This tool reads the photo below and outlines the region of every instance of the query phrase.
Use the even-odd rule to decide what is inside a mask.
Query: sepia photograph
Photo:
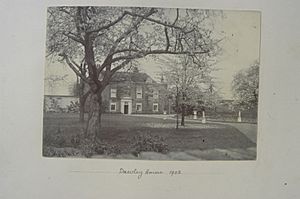
[[[47,8],[46,47],[44,86],[42,153],[44,157],[111,159],[200,161],[213,160],[257,160],[257,151],[260,51],[261,13],[257,11],[221,10],[177,8],[127,7],[60,6]]]

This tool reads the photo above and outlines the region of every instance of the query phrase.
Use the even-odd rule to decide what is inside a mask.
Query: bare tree
[[[195,63],[203,55],[212,56],[216,50],[218,40],[214,40],[212,36],[212,23],[210,19],[215,16],[219,12],[204,10],[179,9],[139,8],[95,7],[52,7],[48,9],[47,38],[47,54],[50,56],[61,57],[61,61],[64,61],[89,88],[90,97],[89,104],[89,115],[86,128],[86,135],[96,136],[100,132],[101,122],[101,116],[102,92],[110,82],[113,75],[119,70],[126,66],[132,61],[150,55],[170,54],[174,55],[187,54],[194,58]],[[82,74],[79,62],[83,59],[87,70],[87,75]]]

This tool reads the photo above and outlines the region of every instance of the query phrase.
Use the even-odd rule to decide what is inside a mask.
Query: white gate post
[[[202,123],[206,123],[205,111],[202,111]]]
[[[241,116],[241,111],[238,112],[238,117],[237,121],[240,122],[242,121]]]
[[[197,111],[195,109],[193,112],[193,119],[197,119]]]

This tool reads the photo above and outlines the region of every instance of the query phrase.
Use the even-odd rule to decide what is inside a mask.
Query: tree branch
[[[82,38],[75,36],[75,34],[70,32],[68,33],[62,33],[63,35],[75,41],[84,45],[84,42]]]
[[[132,27],[130,28],[121,35],[114,43],[110,50],[108,55],[101,66],[98,70],[98,74],[105,68],[107,64],[109,64],[113,63],[112,60],[113,60],[112,57],[115,53],[115,51],[119,43],[125,38],[133,31],[136,29],[139,24],[143,21],[144,17],[148,17],[154,13],[155,13],[155,9],[154,8],[150,8],[152,9],[146,14],[141,16],[144,16],[142,17],[140,17],[137,21],[133,23]]]
[[[136,49],[132,49],[129,48],[127,49],[116,50],[114,53],[114,54],[128,52],[136,52],[140,51]]]
[[[59,11],[63,12],[71,16],[75,16],[73,15],[68,11],[65,9],[63,8],[65,7],[59,7]]]
[[[126,60],[119,65],[112,69],[111,72],[111,76],[117,71],[119,70],[128,64],[128,63],[132,60],[128,59]]]
[[[138,25],[142,22],[144,18],[148,17],[155,13],[155,9],[152,8],[149,12],[150,13],[148,13],[144,15],[140,15],[140,18],[134,23],[133,24],[131,28],[130,28],[125,32],[115,41],[113,46],[110,50],[109,54],[113,54],[113,53],[117,47],[118,44],[133,31],[137,28]]]
[[[184,28],[177,26],[173,23],[173,24],[164,23],[164,22],[151,18],[149,18],[149,17],[134,13],[132,13],[128,12],[129,15],[137,17],[140,17],[151,22],[155,22],[154,23],[162,25],[166,27],[177,29],[182,31],[183,33],[188,34],[194,31],[194,28],[190,30],[185,31]]]
[[[62,53],[58,55],[64,58],[63,59],[67,60],[66,61],[66,62],[70,68],[74,71],[76,75],[80,77],[83,81],[87,83],[88,81],[86,77],[82,74],[81,74],[79,70],[76,69],[76,65],[75,67],[73,63],[72,62],[74,61],[70,60],[70,59],[65,53]]]
[[[178,52],[163,50],[150,50],[152,51],[147,51],[139,52],[135,54],[126,56],[120,56],[112,59],[112,63],[123,60],[127,60],[127,59],[131,60],[133,59],[140,58],[144,57],[148,55],[163,54],[168,54],[177,55],[184,54],[191,55],[200,54],[204,54],[209,52],[209,50],[199,51],[194,52],[186,51],[178,51]]]
[[[164,32],[165,30],[166,42],[166,49],[164,50],[168,51],[170,46],[170,42],[168,34],[167,27],[165,27]]]
[[[104,26],[98,28],[94,30],[89,31],[89,33],[93,33],[102,31],[103,30],[108,29],[113,26],[119,22],[127,15],[128,15],[128,13],[126,10],[123,14],[114,21]]]
[[[177,7],[176,12],[176,18],[172,25],[174,26],[178,20],[179,16],[179,9]]]
[[[85,99],[88,97],[91,92],[90,88],[85,94],[84,93],[82,97]]]

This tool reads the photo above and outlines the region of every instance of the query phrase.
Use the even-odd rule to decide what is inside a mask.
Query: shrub
[[[160,136],[156,135],[141,134],[139,135],[134,137],[133,139],[133,143],[131,146],[131,147],[133,150],[132,154],[133,153],[136,157],[137,156],[142,152],[150,151],[162,153],[167,153],[169,150],[168,146],[165,142],[164,138]]]
[[[78,101],[74,102],[72,100],[68,106],[67,104],[67,112],[74,113],[78,113],[79,111],[79,109],[80,105]]]
[[[112,155],[113,156],[121,153],[121,152],[120,148],[116,145],[109,145],[109,144],[104,142],[100,142],[98,141],[95,147],[95,150],[96,154]]]
[[[71,136],[71,137],[70,141],[72,146],[76,148],[79,147],[81,141],[84,137],[84,135],[80,134],[75,135]]]
[[[84,156],[88,158],[89,158],[93,155],[97,153],[95,153],[96,144],[95,140],[91,137],[81,137],[81,139],[79,141],[79,148]]]
[[[94,139],[93,137],[86,137],[83,135],[74,135],[76,136],[72,136],[71,141],[72,146],[80,149],[83,155],[88,158],[95,154],[102,155],[116,155],[121,153],[121,151],[118,146],[109,144],[98,139]]]
[[[80,151],[73,148],[58,148],[50,146],[44,146],[43,149],[43,156],[50,157],[60,157],[73,156],[77,156],[81,155]]]
[[[48,146],[58,147],[62,147],[65,146],[66,142],[66,139],[61,132],[61,131],[59,128],[56,133],[52,134],[48,134],[44,135],[43,140],[43,145]]]

